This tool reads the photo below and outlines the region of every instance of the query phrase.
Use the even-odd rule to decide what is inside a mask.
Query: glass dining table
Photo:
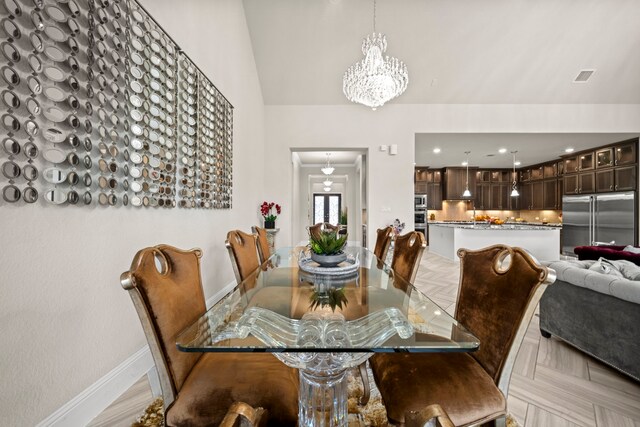
[[[298,426],[347,426],[347,370],[360,365],[377,352],[471,352],[479,348],[479,340],[452,317],[411,284],[396,275],[369,250],[359,247],[346,247],[348,258],[340,267],[323,269],[309,260],[307,247],[278,249],[267,261],[176,338],[177,349],[187,352],[270,352],[282,362],[300,371]]]

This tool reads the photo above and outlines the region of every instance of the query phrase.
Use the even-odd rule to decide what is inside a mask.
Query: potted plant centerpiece
[[[311,249],[311,259],[324,267],[330,267],[335,266],[346,260],[347,256],[343,250],[346,245],[348,235],[339,235],[337,231],[329,230],[325,230],[314,234],[310,234],[309,244]]]

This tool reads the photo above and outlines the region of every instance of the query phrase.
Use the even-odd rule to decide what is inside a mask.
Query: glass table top
[[[303,271],[298,261],[308,262],[304,247],[279,249],[265,263],[179,335],[176,339],[178,350],[190,352],[240,352],[244,351],[279,352],[465,352],[477,350],[480,341],[452,317],[411,284],[393,274],[387,265],[380,263],[372,252],[360,247],[346,247],[353,272],[342,276],[324,274],[322,269],[315,269],[318,273]]]

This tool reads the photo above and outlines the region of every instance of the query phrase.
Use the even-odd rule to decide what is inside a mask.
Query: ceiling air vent
[[[586,70],[581,70],[577,76],[575,78],[573,82],[576,83],[586,83],[594,73],[597,70],[593,69],[584,69]]]

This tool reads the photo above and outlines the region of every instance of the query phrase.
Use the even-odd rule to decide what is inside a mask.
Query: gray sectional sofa
[[[623,271],[625,276],[621,277],[620,271],[615,268],[607,274],[591,270],[597,261],[558,261],[547,264],[557,272],[557,281],[547,289],[540,302],[540,327],[542,335],[548,339],[552,334],[636,380],[640,382],[640,280],[630,280],[626,277],[639,278],[633,271]]]

